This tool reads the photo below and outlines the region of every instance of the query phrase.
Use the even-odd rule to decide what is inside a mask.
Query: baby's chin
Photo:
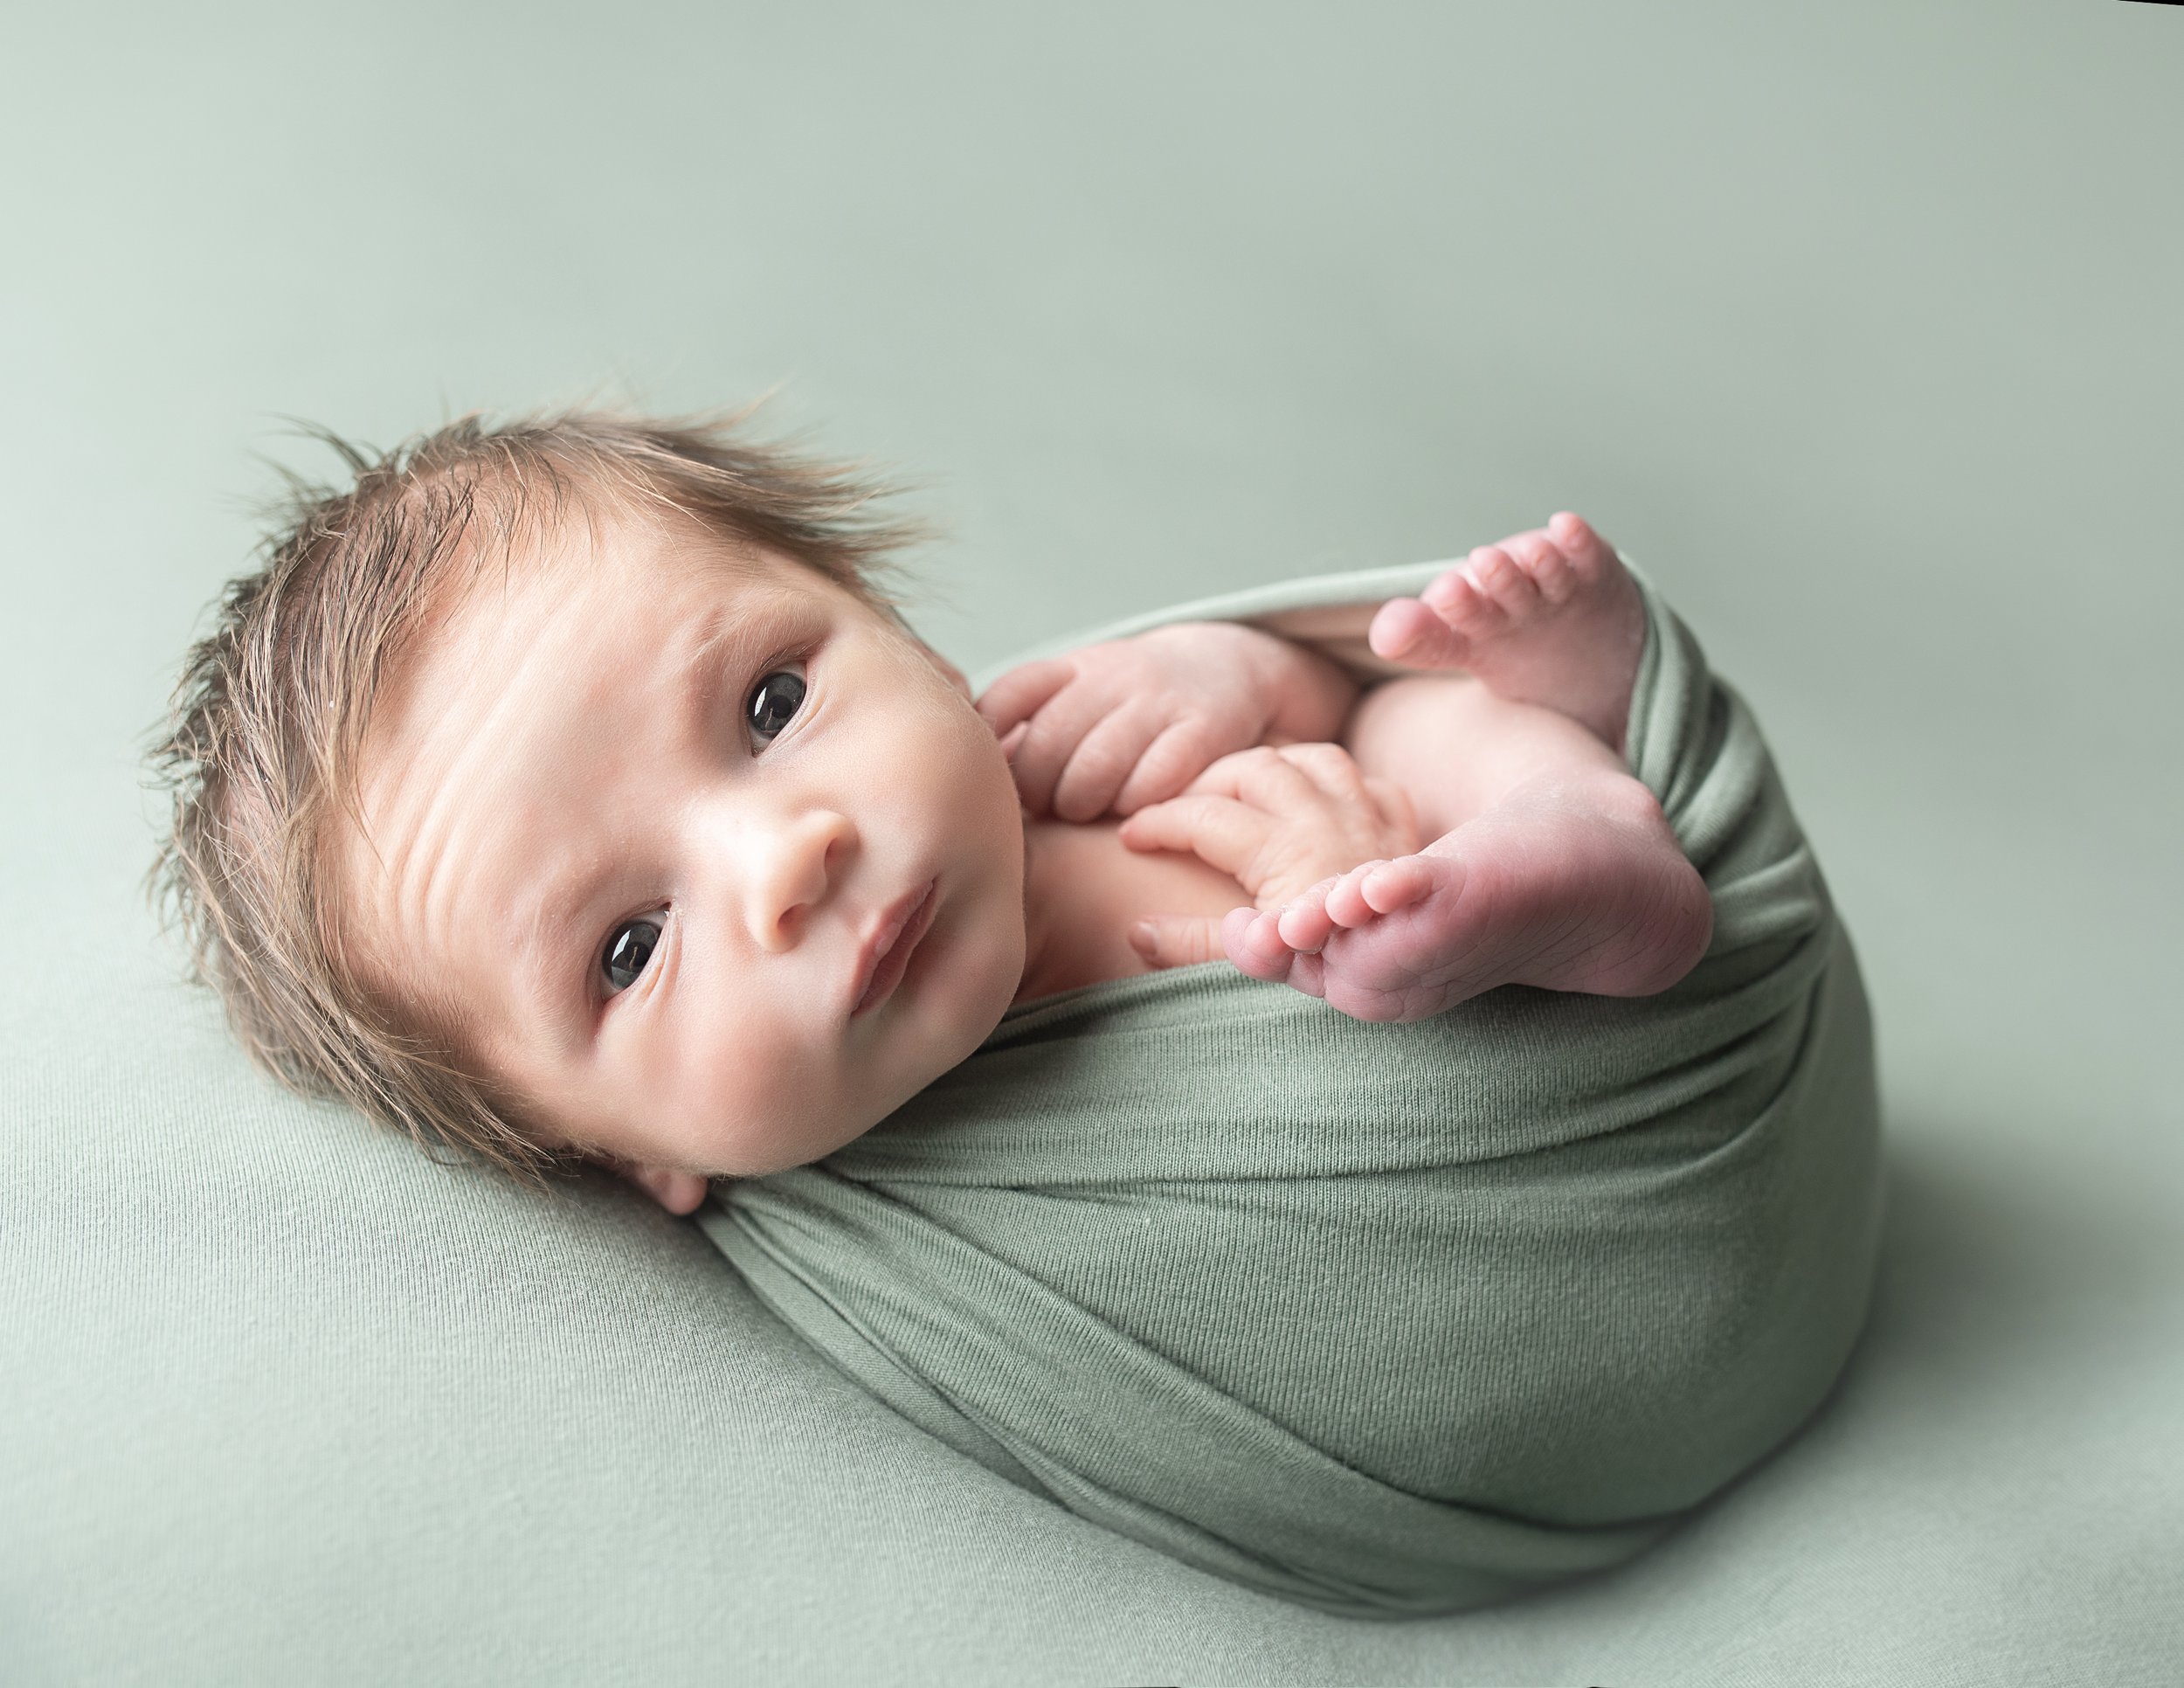
[[[950,982],[969,989],[943,1027],[935,1030],[925,1025],[903,1026],[900,1044],[910,1064],[894,1073],[889,1083],[847,1117],[809,1121],[772,1147],[765,1171],[743,1174],[757,1177],[823,1159],[884,1124],[887,1119],[919,1093],[972,1055],[999,1023],[1014,1000],[1023,969],[1024,944],[1020,924],[996,945],[992,965],[975,969],[972,979]]]
[[[838,1117],[803,1119],[787,1130],[764,1133],[764,1141],[734,1156],[735,1166],[715,1171],[711,1176],[749,1179],[769,1176],[820,1161],[856,1142],[878,1127],[900,1107],[949,1069],[943,1066],[920,1082],[909,1083],[853,1112]],[[749,1146],[757,1132],[744,1139]]]
[[[903,1104],[974,1054],[1008,1012],[1020,986],[1027,946],[1020,889],[1011,876],[990,874],[954,910],[942,913],[928,939],[933,951],[915,959],[892,1000],[874,1012],[888,1017],[861,1053],[845,1055],[829,1103],[815,1106],[809,1085],[790,1094],[738,1098],[733,1110],[737,1119],[725,1139],[688,1147],[688,1160],[720,1178],[761,1178],[824,1159],[878,1128]],[[697,1110],[718,1120],[720,1109]]]

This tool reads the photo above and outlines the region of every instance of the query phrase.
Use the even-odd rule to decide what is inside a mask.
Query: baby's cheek
[[[767,1048],[768,1038],[754,1035],[716,1040],[667,1069],[662,1083],[648,1088],[646,1105],[674,1138],[675,1160],[718,1174],[754,1177],[798,1162],[781,1157],[808,1115],[809,1098],[815,1087],[812,1076]]]
[[[968,904],[925,980],[927,1025],[916,1048],[925,1072],[914,1089],[920,1089],[971,1055],[999,1022],[1020,989],[1027,954],[1020,854],[1011,862],[995,868]]]

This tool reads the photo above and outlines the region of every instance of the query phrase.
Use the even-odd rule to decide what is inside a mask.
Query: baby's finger
[[[1272,814],[1291,813],[1300,809],[1316,809],[1322,806],[1322,792],[1300,766],[1288,759],[1284,751],[1262,746],[1224,756],[1211,764],[1190,786],[1191,792],[1236,799]]]
[[[1149,744],[1159,732],[1159,722],[1124,705],[1099,719],[1077,742],[1054,786],[1049,802],[1056,817],[1072,822],[1087,822],[1107,812]]]
[[[1125,847],[1140,851],[1167,850],[1192,854],[1243,882],[1243,875],[1262,847],[1274,821],[1267,814],[1230,799],[1196,792],[1144,808],[1123,822],[1119,835]]]
[[[1076,667],[1067,658],[1054,658],[1023,664],[1003,674],[978,700],[975,707],[999,738],[1031,716],[1075,677]]]
[[[1422,841],[1413,800],[1407,791],[1397,782],[1378,778],[1367,778],[1364,782],[1365,791],[1393,839],[1393,849],[1405,855],[1416,851]]]
[[[1278,935],[1273,917],[1246,908],[1238,908],[1224,917],[1220,930],[1224,948],[1231,963],[1250,977],[1277,985],[1288,981],[1296,958]]]
[[[1410,597],[1387,600],[1376,613],[1367,633],[1371,649],[1384,659],[1417,668],[1437,669],[1462,666],[1468,651],[1468,642],[1420,600]]]
[[[1050,701],[1033,716],[1011,759],[1011,766],[1023,805],[1034,814],[1050,813],[1055,788],[1078,745],[1116,705],[1086,688],[1072,686]]]
[[[1197,965],[1222,958],[1224,952],[1220,923],[1211,917],[1155,915],[1134,923],[1128,937],[1136,952],[1155,969]]]
[[[1180,794],[1213,760],[1218,750],[1210,742],[1211,730],[1201,721],[1171,723],[1146,747],[1113,802],[1116,813],[1126,816],[1152,803],[1164,801]]]
[[[1324,795],[1346,806],[1362,806],[1370,800],[1365,778],[1352,757],[1342,745],[1321,742],[1298,742],[1282,746],[1275,753],[1303,771]]]

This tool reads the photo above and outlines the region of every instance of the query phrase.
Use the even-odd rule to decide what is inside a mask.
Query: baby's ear
[[[702,1175],[684,1171],[610,1159],[604,1162],[610,1169],[645,1190],[667,1212],[681,1216],[691,1214],[704,1202],[708,1191],[708,1181]]]

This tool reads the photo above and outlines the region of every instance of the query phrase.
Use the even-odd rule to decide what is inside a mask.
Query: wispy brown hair
[[[894,601],[879,582],[891,553],[921,536],[917,527],[876,508],[892,489],[854,466],[814,460],[745,437],[748,414],[671,421],[581,410],[495,423],[472,415],[378,454],[314,429],[348,467],[349,486],[320,486],[294,476],[257,568],[227,585],[212,632],[191,648],[151,764],[171,799],[173,823],[149,876],[155,898],[187,937],[196,976],[218,992],[235,1034],[258,1063],[300,1093],[342,1100],[425,1145],[462,1150],[535,1182],[557,1157],[527,1133],[510,1104],[460,1061],[447,1027],[418,1003],[392,1003],[369,989],[348,959],[326,868],[330,823],[356,809],[359,757],[383,680],[404,646],[490,561],[509,568],[562,525],[612,508],[689,521],[739,550],[757,546],[800,563],[890,614]]]

